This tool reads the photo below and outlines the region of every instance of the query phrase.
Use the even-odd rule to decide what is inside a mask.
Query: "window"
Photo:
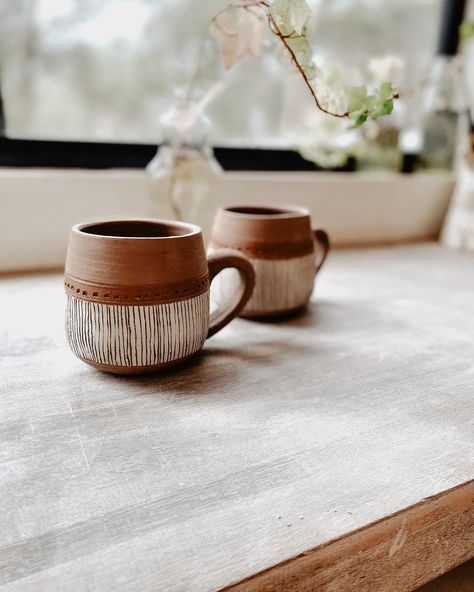
[[[172,103],[174,90],[186,84],[193,72],[199,47],[212,15],[227,4],[225,0],[36,0],[1,0],[0,7],[1,80],[8,136],[25,138],[123,142],[157,142],[159,117]],[[384,0],[318,0],[312,3],[316,12],[314,38],[319,57],[326,65],[343,64],[343,76],[357,67],[364,76],[371,57],[394,53],[406,61],[400,84],[411,90],[422,77],[433,54],[439,22],[440,0],[398,0],[389,4]],[[208,108],[214,130],[214,142],[219,145],[277,146],[288,143],[288,133],[302,125],[307,114],[313,107],[306,94],[306,90],[288,66],[287,59],[276,55],[274,40],[269,37],[259,62],[242,64],[226,76],[223,90]]]

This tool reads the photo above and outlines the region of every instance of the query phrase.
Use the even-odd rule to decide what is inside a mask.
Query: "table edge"
[[[314,548],[224,588],[220,592],[291,592],[299,590],[308,590],[349,592],[408,592],[428,582],[474,557],[474,543],[469,532],[474,533],[474,479],[427,498],[395,513]]]

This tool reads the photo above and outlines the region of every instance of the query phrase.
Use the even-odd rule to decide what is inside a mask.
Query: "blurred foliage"
[[[466,40],[474,37],[474,23],[466,22],[461,24],[460,31],[461,39]]]

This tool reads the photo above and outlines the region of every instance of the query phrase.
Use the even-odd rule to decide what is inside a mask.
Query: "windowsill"
[[[315,226],[327,228],[334,247],[406,242],[437,239],[455,182],[451,175],[424,174],[408,175],[380,172],[369,173],[273,172],[231,172],[224,175],[219,191],[222,205],[235,204],[270,203],[283,205],[293,203],[308,207],[313,214]],[[0,168],[0,219],[4,221],[0,238],[0,271],[57,267],[63,264],[70,226],[81,221],[126,217],[155,217],[172,218],[173,214],[166,202],[153,204],[149,197],[146,173],[140,170],[26,169]],[[201,223],[206,228],[211,224],[213,212],[207,212]]]

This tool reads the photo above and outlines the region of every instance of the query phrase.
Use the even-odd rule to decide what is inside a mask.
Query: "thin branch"
[[[279,38],[290,55],[292,61],[298,70],[304,81],[318,109],[325,113],[338,118],[344,118],[349,116],[348,112],[343,113],[343,114],[330,111],[321,104],[316,93],[311,84],[303,68],[299,62],[294,52],[286,40],[291,36],[286,36],[282,33],[270,11],[266,14],[268,15],[269,25],[273,33]]]
[[[321,102],[316,91],[313,87],[305,71],[304,66],[301,65],[296,55],[287,40],[295,37],[295,31],[288,34],[283,34],[271,12],[271,4],[266,0],[232,0],[229,5],[221,10],[212,18],[211,22],[215,24],[219,17],[231,8],[242,8],[249,11],[254,8],[261,10],[268,21],[269,28],[272,32],[280,41],[288,53],[291,60],[297,69],[310,93],[318,109],[324,113],[337,118],[346,118],[350,116],[350,112],[339,113],[332,111],[324,106]],[[197,78],[197,71],[199,68],[204,46],[204,42],[198,56],[198,67],[192,79],[188,92],[189,96]],[[396,91],[389,99],[399,99],[399,95]]]
[[[292,61],[298,70],[312,97],[318,109],[325,113],[338,118],[345,118],[349,116],[348,112],[342,114],[330,111],[322,105],[303,68],[299,62],[296,55],[286,40],[293,37],[294,33],[287,34],[283,34],[270,11],[270,4],[265,0],[237,0],[231,3],[231,6],[246,8],[247,9],[251,7],[261,8],[268,20],[270,30],[278,37],[289,54]],[[216,14],[212,20],[213,22],[230,7],[227,7]]]

